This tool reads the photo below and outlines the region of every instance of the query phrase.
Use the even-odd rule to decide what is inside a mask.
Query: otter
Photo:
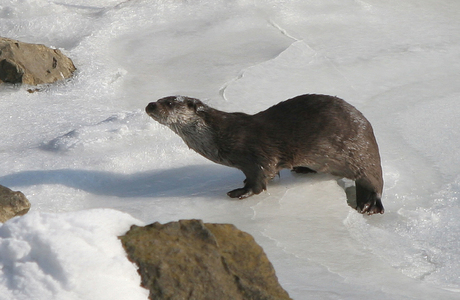
[[[171,129],[182,138],[189,147],[213,162],[240,169],[245,175],[244,186],[226,193],[232,198],[242,199],[266,190],[268,181],[276,176],[280,170],[287,168],[299,173],[320,172],[355,180],[357,212],[370,214],[384,213],[381,197],[383,188],[382,170],[378,146],[370,123],[357,109],[338,97],[314,94],[305,94],[279,103],[261,112],[251,115],[240,112],[228,113],[212,108],[197,99],[183,96],[169,96],[147,104],[146,113],[155,120]]]

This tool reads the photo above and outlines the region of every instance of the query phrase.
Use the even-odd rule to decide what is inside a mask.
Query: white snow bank
[[[108,209],[95,209],[78,212],[63,213],[59,214],[32,212],[22,217],[10,220],[0,226],[0,299],[44,299],[48,300],[53,299],[121,299],[147,299],[147,290],[140,287],[140,278],[134,265],[129,262],[117,236],[124,234],[132,224],[142,224],[138,220],[125,213]]]

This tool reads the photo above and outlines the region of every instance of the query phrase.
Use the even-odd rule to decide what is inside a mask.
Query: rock
[[[0,83],[20,83],[32,85],[36,85],[46,83],[50,83],[70,77],[76,69],[71,59],[67,57],[58,49],[52,49],[42,45],[25,43],[10,39],[0,37]]]
[[[16,192],[6,187],[0,185],[0,222],[4,223],[8,220],[16,216],[24,215],[29,211],[30,207],[30,203],[23,193],[16,191]]]
[[[156,299],[223,300],[261,300],[290,299],[288,293],[280,286],[273,267],[262,249],[254,240],[252,236],[239,230],[235,226],[228,224],[216,224],[204,223],[200,220],[183,220],[169,223],[163,225],[157,222],[144,227],[132,226],[130,230],[120,238],[130,260],[138,265],[142,281],[142,286],[150,290],[150,299]]]

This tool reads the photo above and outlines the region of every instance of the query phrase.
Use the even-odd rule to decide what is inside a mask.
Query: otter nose
[[[152,112],[156,110],[157,104],[156,102],[152,102],[148,104],[145,110],[146,110],[147,114],[148,113]]]

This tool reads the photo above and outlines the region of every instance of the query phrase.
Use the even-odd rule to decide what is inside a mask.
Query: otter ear
[[[201,111],[204,106],[204,105],[200,100],[191,98],[187,101],[187,105],[189,109],[193,109],[196,113],[197,112]]]
[[[186,103],[188,108],[191,109],[196,110],[196,105],[194,99],[187,99]]]

